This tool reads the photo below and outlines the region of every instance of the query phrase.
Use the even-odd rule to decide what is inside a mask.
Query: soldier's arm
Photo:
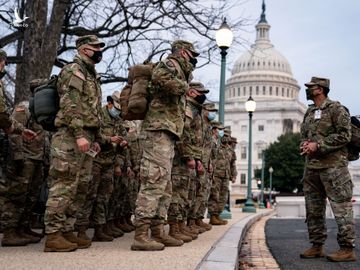
[[[330,108],[331,112],[333,125],[336,132],[330,134],[326,137],[317,141],[318,145],[318,151],[325,154],[336,150],[341,148],[351,141],[351,122],[349,113],[345,109],[341,104],[337,103]]]
[[[152,76],[152,83],[155,87],[159,87],[161,90],[173,95],[183,95],[188,89],[188,83],[180,78],[180,74],[173,62],[169,60],[165,60],[164,62],[160,62],[158,66],[154,70]]]
[[[13,157],[15,160],[19,160],[24,158],[23,147],[23,139],[21,134],[20,134],[12,133],[14,134],[9,134],[9,141],[13,153]],[[18,104],[14,110],[11,116],[18,124],[24,127],[26,126],[30,116],[26,113],[24,106],[19,106]]]
[[[59,77],[58,82],[58,86],[60,97],[60,109],[63,113],[68,128],[72,130],[75,137],[80,138],[85,136],[83,129],[84,125],[83,118],[83,114],[81,102],[81,95],[83,90],[83,86],[85,81],[85,76],[77,65],[78,64],[73,64],[62,71]]]

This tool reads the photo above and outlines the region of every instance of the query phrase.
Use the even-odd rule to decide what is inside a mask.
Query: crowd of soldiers
[[[31,116],[28,100],[18,103],[10,114],[5,102],[3,85],[0,79],[0,127],[7,136],[8,144],[1,165],[2,169],[0,187],[1,227],[3,231],[2,246],[22,246],[40,241],[43,235],[32,230],[32,214],[40,199],[48,191],[44,216],[45,251],[64,252],[90,247],[93,241],[109,241],[135,230],[132,250],[163,250],[165,246],[179,246],[198,238],[199,234],[210,230],[213,225],[224,225],[228,222],[220,217],[228,198],[229,182],[236,180],[235,153],[236,138],[231,137],[231,130],[215,120],[217,110],[214,103],[205,102],[208,90],[201,82],[192,82],[192,72],[196,67],[198,53],[191,42],[180,40],[173,41],[169,56],[157,64],[152,73],[148,110],[143,121],[124,121],[121,116],[120,95],[119,90],[107,97],[107,105],[101,106],[102,97],[99,76],[94,66],[101,61],[104,43],[92,34],[76,39],[77,54],[72,62],[63,68],[58,77],[57,88],[60,99],[60,107],[55,120],[56,132],[46,132]],[[0,72],[4,71],[6,53],[0,49]],[[44,80],[34,80],[29,84],[32,92]],[[210,217],[210,223],[203,222],[206,211]],[[90,226],[94,228],[92,239],[87,233]],[[168,224],[169,228],[168,234],[163,227]]]

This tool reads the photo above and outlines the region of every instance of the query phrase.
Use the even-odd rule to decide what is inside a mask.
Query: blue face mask
[[[111,117],[115,118],[119,118],[120,116],[121,111],[115,108],[115,107],[111,107],[113,108],[108,109],[108,111]]]
[[[224,130],[218,130],[219,137],[222,138],[224,135]]]
[[[214,112],[209,112],[207,117],[209,121],[213,121],[216,117],[217,114]]]

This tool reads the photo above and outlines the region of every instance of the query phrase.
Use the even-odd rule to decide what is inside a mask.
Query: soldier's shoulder
[[[86,81],[86,78],[82,67],[77,63],[71,63],[63,67],[62,71],[60,73],[58,81],[60,84],[64,83],[79,90],[82,90],[84,82]]]

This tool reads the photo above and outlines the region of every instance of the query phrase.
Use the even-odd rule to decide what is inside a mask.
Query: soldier
[[[32,242],[29,238],[24,236],[19,230],[19,223],[21,212],[24,206],[24,197],[22,191],[24,191],[24,183],[20,182],[15,182],[8,178],[1,167],[0,176],[0,202],[1,224],[4,234],[1,242],[2,246],[23,246]],[[22,124],[10,117],[6,103],[4,86],[1,80],[6,73],[5,68],[7,53],[0,49],[0,129],[2,129],[8,134],[22,134],[23,139],[28,141],[33,140],[36,136],[35,132],[25,128]]]
[[[237,142],[237,138],[232,136],[229,144],[230,158],[229,157],[230,163],[230,174],[231,174],[230,178],[232,183],[235,183],[236,181],[237,174],[236,163],[236,154],[235,150]]]
[[[305,115],[301,128],[301,141],[300,148],[301,154],[305,156],[305,165],[303,181],[306,206],[306,220],[308,228],[309,239],[313,246],[299,255],[302,258],[324,257],[323,246],[327,236],[325,221],[326,198],[328,198],[336,220],[338,228],[338,233],[337,238],[340,249],[326,257],[331,261],[356,261],[354,249],[355,243],[355,228],[353,216],[352,200],[352,192],[353,186],[348,169],[348,153],[346,145],[351,140],[351,125],[349,113],[339,102],[333,101],[328,98],[329,87],[330,83],[329,79],[316,77],[312,77],[311,81],[305,84],[307,100],[311,100],[315,103],[310,105]]]
[[[94,159],[92,171],[93,176],[90,184],[85,203],[77,215],[76,225],[78,229],[78,237],[87,240],[91,239],[85,234],[89,226],[89,220],[91,213],[95,231],[92,241],[113,241],[113,236],[118,237],[123,235],[123,232],[116,227],[113,220],[107,220],[108,205],[110,197],[113,191],[114,171],[115,166],[120,166],[119,163],[121,163],[119,153],[123,152],[123,148],[128,143],[124,140],[119,144],[109,142],[100,144],[101,151]],[[112,95],[107,97],[108,103],[102,107],[102,122],[101,127],[104,134],[110,137],[117,136],[126,137],[126,131],[123,125],[123,122],[120,117],[121,109],[119,101],[119,92],[115,91]],[[106,224],[109,228],[104,228]]]
[[[189,83],[189,89],[187,92],[186,100],[185,121],[183,133],[180,139],[176,144],[171,178],[172,184],[172,196],[170,206],[168,212],[168,222],[170,226],[169,235],[177,239],[185,242],[189,242],[193,239],[197,238],[197,232],[193,232],[186,228],[185,224],[190,210],[191,203],[189,200],[189,194],[191,182],[193,179],[192,174],[204,175],[204,168],[201,161],[202,155],[202,146],[203,142],[202,129],[202,119],[201,114],[202,104],[206,98],[205,94],[209,92],[202,83],[196,82]],[[195,187],[197,181],[194,178]]]
[[[135,216],[136,222],[136,226],[134,242],[131,248],[134,250],[160,250],[164,249],[164,243],[174,242],[179,241],[164,234],[163,226],[171,198],[171,178],[172,162],[174,155],[174,149],[175,141],[181,137],[184,125],[185,103],[185,94],[189,87],[188,83],[192,80],[192,72],[197,62],[196,58],[199,54],[191,43],[182,40],[178,40],[172,43],[172,53],[155,67],[152,76],[150,95],[152,97],[149,105],[149,109],[142,124],[142,137],[143,153],[140,170],[141,185],[136,204]],[[148,237],[148,231],[151,225],[152,237],[158,241],[155,241]]]
[[[228,143],[230,140],[230,131],[227,127],[222,134],[221,130],[219,131],[222,136],[220,140],[221,142],[218,148],[216,155],[216,160],[214,163],[214,169],[213,182],[212,187],[211,194],[208,205],[208,209],[210,216],[210,224],[215,225],[226,225],[227,221],[220,218],[219,214],[223,211],[226,202],[228,191],[228,186],[230,178],[230,166],[228,150]]]
[[[121,141],[120,137],[102,136],[100,128],[101,118],[101,97],[100,78],[95,69],[95,65],[102,60],[102,48],[106,45],[93,35],[79,37],[76,41],[76,47],[78,52],[73,61],[62,69],[58,77],[57,87],[60,98],[60,108],[55,120],[55,125],[59,130],[52,136],[51,149],[51,162],[49,175],[51,180],[45,215],[45,233],[47,234],[44,251],[72,251],[78,248],[86,248],[91,245],[91,241],[77,237],[73,233],[77,213],[84,203],[91,177],[93,159],[94,153],[101,151],[98,142],[116,143]]]
[[[195,224],[206,229],[207,230],[211,230],[211,225],[203,222],[204,217],[208,202],[212,183],[212,172],[213,170],[212,165],[212,161],[214,152],[216,145],[213,140],[213,135],[211,123],[216,117],[217,110],[214,103],[208,103],[203,106],[203,114],[202,112],[203,120],[203,138],[204,136],[203,145],[203,156],[202,158],[205,170],[205,174],[202,192],[204,194],[200,196],[201,200],[195,217],[196,219]]]

